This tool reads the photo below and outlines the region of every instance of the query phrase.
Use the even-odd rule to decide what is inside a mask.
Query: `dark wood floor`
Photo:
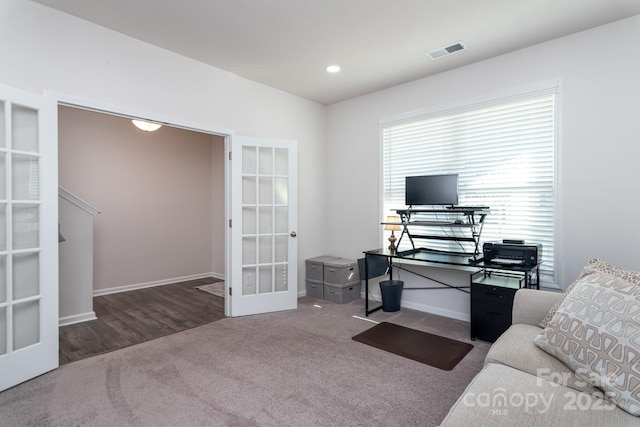
[[[94,298],[94,311],[99,319],[61,327],[59,331],[60,345],[60,365],[90,357],[210,323],[224,318],[224,298],[195,288],[197,286],[220,281],[220,279],[209,278],[187,281],[178,283],[107,295]]]

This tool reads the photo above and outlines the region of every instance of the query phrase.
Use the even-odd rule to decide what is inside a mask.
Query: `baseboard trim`
[[[89,312],[68,316],[66,316],[59,318],[59,326],[65,326],[69,325],[98,319],[94,311]]]
[[[470,322],[470,313],[461,313],[456,311],[448,310],[433,306],[423,304],[419,304],[405,301],[401,301],[401,307],[404,307],[437,315],[463,321]]]
[[[456,311],[448,310],[433,306],[413,302],[409,301],[401,300],[401,308],[404,307],[419,311],[459,320],[470,322],[470,313],[461,313]],[[375,305],[382,304],[379,295],[373,295],[375,296],[370,296],[369,301]],[[361,294],[361,298],[364,299],[365,295],[364,290]]]
[[[208,273],[204,273],[161,280],[157,281],[134,284],[102,289],[93,290],[93,297],[141,289],[165,285],[176,283],[184,281],[201,279],[211,277],[223,280],[225,279],[224,274],[214,273],[210,272]]]

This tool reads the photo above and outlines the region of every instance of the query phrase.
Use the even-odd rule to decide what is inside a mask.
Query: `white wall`
[[[95,208],[70,201],[68,197],[60,196],[59,201],[59,216],[60,232],[66,241],[59,243],[59,311],[60,325],[70,324],[97,318],[93,309],[93,270],[94,216],[96,212]],[[74,202],[78,199],[71,198]],[[67,191],[63,195],[68,196]]]
[[[299,170],[298,288],[304,289],[304,259],[324,253],[326,248],[324,208],[325,180],[325,156],[326,107],[245,79],[144,43],[32,2],[21,0],[5,0],[0,3],[0,83],[40,93],[48,91],[87,101],[91,105],[107,105],[174,119],[179,122],[196,123],[215,128],[229,129],[240,135],[298,140]]]
[[[557,238],[559,254],[559,284],[563,289],[572,281],[590,258],[599,257],[619,266],[640,270],[640,258],[637,253],[640,230],[632,217],[640,206],[640,201],[636,196],[640,173],[640,51],[629,44],[633,40],[640,40],[640,16],[628,19],[559,39],[390,89],[329,106],[328,151],[333,173],[328,174],[329,253],[345,257],[359,257],[362,251],[381,246],[380,178],[380,121],[405,113],[490,95],[549,79],[560,78],[562,83],[561,137],[557,175],[559,180]],[[456,291],[405,291],[406,303],[431,311],[444,310],[458,311],[462,318],[468,316],[468,296]]]

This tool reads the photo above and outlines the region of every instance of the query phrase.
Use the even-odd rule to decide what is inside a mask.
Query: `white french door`
[[[297,145],[295,141],[262,139],[242,137],[233,137],[231,141],[231,158],[230,163],[231,177],[230,272],[227,276],[231,293],[230,316],[238,316],[293,309],[297,308]]]
[[[57,105],[55,100],[5,86],[0,86],[0,391],[56,368],[58,364],[58,259],[57,138]]]

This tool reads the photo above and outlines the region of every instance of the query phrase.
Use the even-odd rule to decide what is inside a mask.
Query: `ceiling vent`
[[[436,59],[458,52],[466,49],[466,47],[461,41],[451,45],[443,48],[436,49],[427,53],[432,59]]]

